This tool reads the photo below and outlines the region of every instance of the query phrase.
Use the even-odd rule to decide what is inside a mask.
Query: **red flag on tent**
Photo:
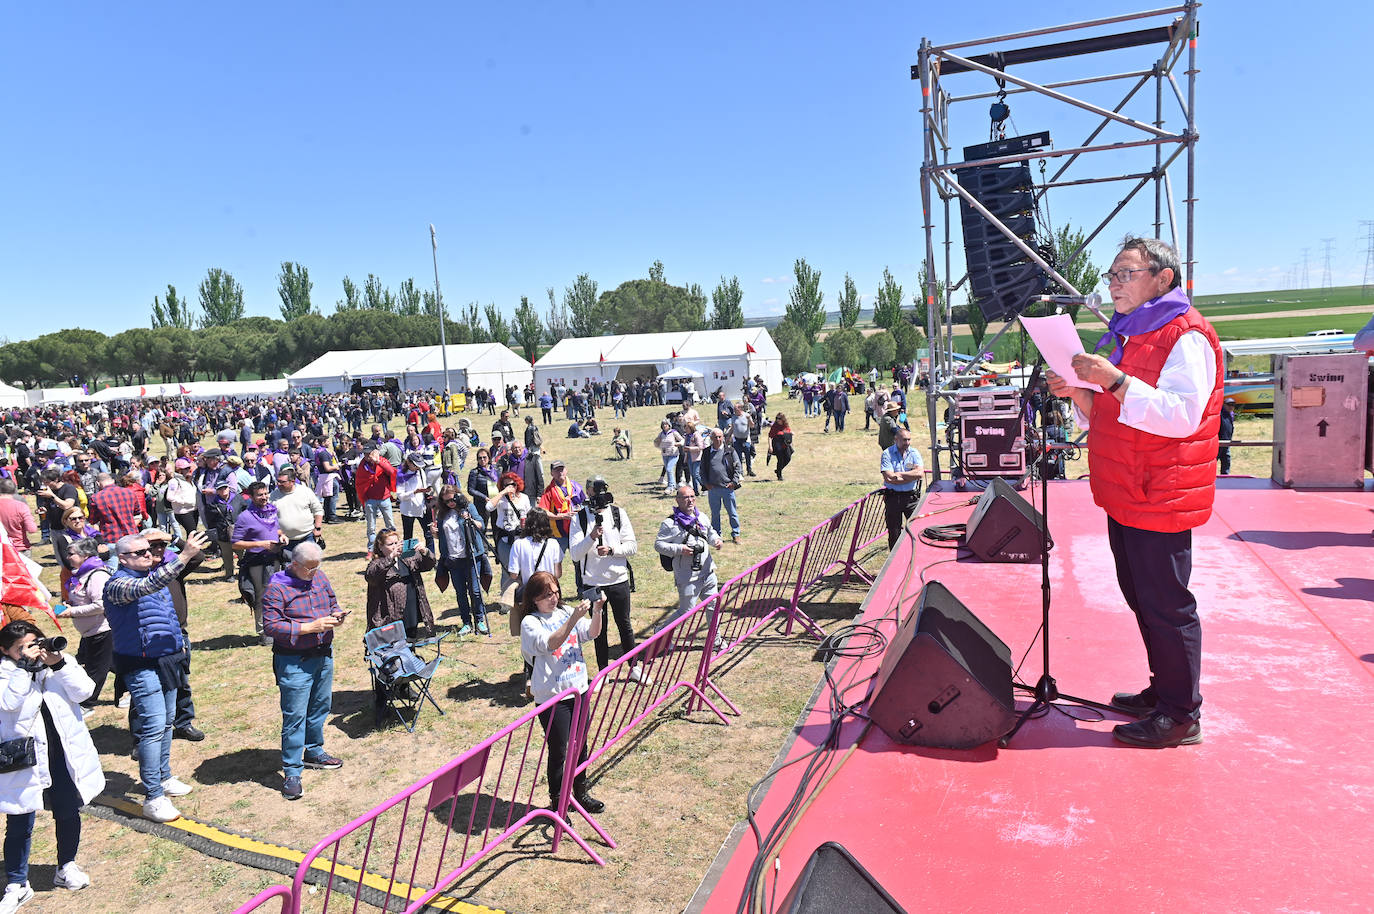
[[[672,358],[676,359],[677,358],[677,354],[675,348],[672,348]]]
[[[600,355],[599,361],[603,363],[605,362],[605,358],[604,353],[603,351]]]
[[[756,350],[751,344],[746,341],[746,353],[751,354],[756,354]]]
[[[143,397],[147,395],[147,390],[145,386],[140,386],[139,391],[139,397]]]
[[[183,384],[179,384],[179,390],[181,395],[188,395],[192,392]]]
[[[2,544],[4,557],[0,563],[0,603],[8,605],[43,610],[49,615],[60,631],[61,626],[39,589],[36,581],[18,552],[6,538]]]

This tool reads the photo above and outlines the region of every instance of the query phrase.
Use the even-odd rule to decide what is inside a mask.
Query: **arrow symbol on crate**
[[[1324,419],[1316,423],[1319,431],[1319,437],[1326,437],[1328,425],[1328,421]]]

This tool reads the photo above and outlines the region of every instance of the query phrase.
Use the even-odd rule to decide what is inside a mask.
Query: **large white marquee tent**
[[[764,327],[724,330],[684,331],[608,336],[562,340],[536,362],[534,373],[536,386],[541,392],[552,383],[563,383],[571,387],[596,379],[610,380],[617,378],[628,381],[638,376],[655,378],[675,369],[685,369],[702,374],[695,382],[699,393],[706,395],[722,387],[729,396],[738,396],[745,377],[761,374],[770,391],[780,391],[782,378],[780,351]]]
[[[365,350],[332,350],[287,377],[292,391],[318,393],[342,393],[350,391],[356,381],[365,387],[394,386],[402,390],[445,389],[442,346],[428,346]],[[522,388],[530,382],[533,370],[527,361],[504,345],[496,343],[447,345],[450,390],[454,392],[481,387],[501,393],[507,385],[514,384]]]

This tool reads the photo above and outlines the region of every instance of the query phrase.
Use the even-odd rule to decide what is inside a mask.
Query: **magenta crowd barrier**
[[[572,826],[569,813],[576,811],[609,847],[617,846],[606,830],[571,797],[574,778],[605,758],[648,717],[683,696],[689,713],[704,705],[728,726],[727,713],[742,713],[711,677],[714,661],[759,632],[780,615],[786,615],[788,634],[797,622],[817,638],[825,634],[798,606],[803,595],[838,566],[871,582],[858,557],[886,534],[880,489],[856,501],[729,581],[710,597],[598,672],[586,694],[569,690],[531,710],[458,757],[322,839],[302,860],[292,884],[269,887],[234,912],[274,911],[279,898],[281,914],[304,914],[304,902],[326,914],[335,895],[348,895],[353,911],[360,903],[408,914],[434,903],[443,907],[452,902],[442,891],[517,832],[541,818],[553,825],[552,850],[556,852],[565,831],[598,866],[605,862]],[[586,740],[588,759],[579,765],[577,752],[568,752],[562,792],[554,808],[535,804],[536,788],[543,778],[547,744],[538,715],[563,699],[576,696],[572,741]],[[644,681],[630,679],[630,669],[641,663]],[[306,895],[306,885],[322,886],[315,895]]]
[[[567,690],[526,713],[467,752],[325,837],[311,849],[299,866],[292,887],[293,905],[289,914],[302,914],[302,902],[307,899],[326,914],[335,895],[347,895],[354,909],[364,902],[388,911],[411,912],[424,908],[464,873],[519,830],[541,818],[553,825],[552,849],[556,852],[565,831],[596,864],[605,863],[568,821],[569,797],[577,753],[568,753],[562,794],[555,810],[536,802],[536,789],[543,777],[547,742],[538,715],[564,698],[577,696],[576,690]],[[313,896],[305,894],[307,883],[317,883],[323,888]]]
[[[283,914],[292,914],[293,895],[291,886],[283,885],[277,885],[264,890],[234,911],[233,914],[251,914],[251,912],[263,911],[274,912],[279,911]],[[280,899],[279,904],[273,905],[268,903],[276,899]]]

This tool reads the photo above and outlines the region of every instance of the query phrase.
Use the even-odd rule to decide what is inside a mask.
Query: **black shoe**
[[[1110,702],[1110,706],[1125,713],[1138,717],[1144,717],[1152,715],[1156,709],[1157,700],[1152,688],[1148,687],[1140,693],[1115,693]]]
[[[283,784],[281,790],[282,796],[288,800],[295,800],[300,799],[303,794],[302,782],[300,776],[289,776],[284,778]]]
[[[1202,739],[1200,721],[1178,722],[1166,714],[1156,713],[1142,720],[1114,727],[1113,734],[1117,740],[1132,746],[1147,748],[1165,748],[1200,743]]]
[[[336,757],[331,756],[326,753],[315,757],[305,757],[303,760],[303,765],[308,768],[319,769],[340,769],[343,765],[343,761]]]
[[[575,801],[588,813],[593,814],[601,813],[605,808],[605,803],[593,797],[585,791],[574,796]]]
[[[173,738],[196,742],[205,740],[205,733],[198,728],[193,724],[188,724],[183,726],[174,728],[173,733]]]

